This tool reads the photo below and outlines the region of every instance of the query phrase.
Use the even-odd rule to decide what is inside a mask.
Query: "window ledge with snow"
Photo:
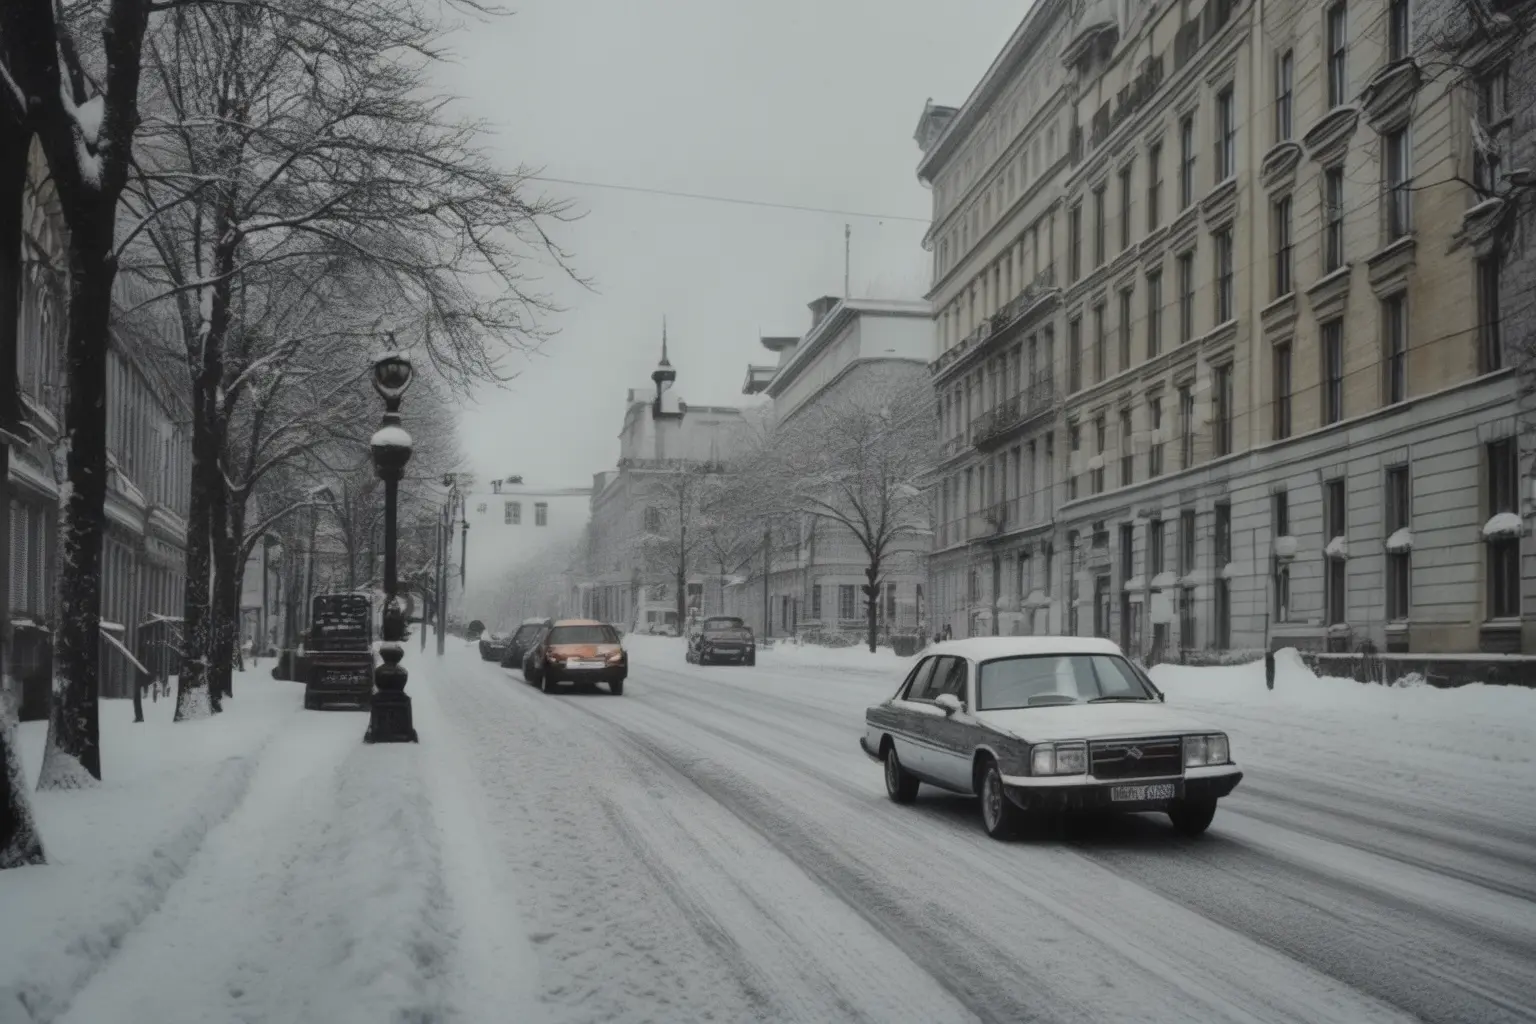
[[[1482,534],[1485,540],[1499,540],[1517,538],[1523,533],[1523,524],[1519,515],[1512,512],[1504,512],[1495,515],[1486,522],[1482,529]]]
[[[1237,571],[1235,563],[1229,562],[1221,569],[1220,577],[1225,580],[1231,580],[1237,576]]]
[[[1399,528],[1386,540],[1386,550],[1390,553],[1402,553],[1412,551],[1413,537],[1411,529],[1407,528]]]
[[[1144,577],[1140,575],[1136,575],[1127,580],[1124,584],[1124,590],[1129,591],[1138,591],[1145,588],[1145,581]]]
[[[1177,578],[1173,572],[1165,571],[1154,576],[1151,582],[1152,588],[1164,589],[1173,587],[1177,585]]]
[[[1347,539],[1343,536],[1335,536],[1328,543],[1325,548],[1326,557],[1334,559],[1348,559]]]
[[[1283,559],[1291,559],[1296,556],[1298,547],[1296,537],[1283,535],[1274,538],[1274,552],[1277,557]]]

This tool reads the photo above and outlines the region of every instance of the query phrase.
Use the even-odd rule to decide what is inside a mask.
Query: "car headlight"
[[[619,651],[613,653],[608,656],[607,661],[613,664],[621,663],[624,659],[624,652]]]
[[[1207,734],[1184,737],[1184,764],[1185,768],[1226,764],[1230,762],[1230,750],[1228,737],[1224,734]]]
[[[1030,771],[1033,776],[1084,775],[1087,769],[1087,759],[1085,743],[1074,743],[1037,745],[1031,749]]]

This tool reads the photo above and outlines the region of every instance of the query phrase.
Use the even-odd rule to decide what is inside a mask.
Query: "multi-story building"
[[[1473,122],[1498,125],[1502,64],[1470,65],[1466,77],[1434,72],[1425,54],[1433,8],[1400,1],[1252,4],[1221,0],[1159,7],[1095,0],[1077,7],[1058,42],[1023,60],[1022,75],[1063,73],[1069,112],[1057,256],[1065,342],[1055,354],[1065,445],[1053,462],[1060,485],[1052,533],[1062,582],[1061,630],[1110,636],[1132,650],[1280,646],[1417,651],[1536,651],[1533,570],[1516,419],[1518,381],[1499,324],[1505,266],[1479,243],[1479,192],[1465,184],[1491,174]],[[923,159],[946,146],[957,152],[990,139],[961,108]],[[1031,24],[1065,23],[1062,6],[1037,6],[988,76],[997,74]],[[935,213],[941,291],[948,221]],[[972,247],[957,257],[968,274],[988,258]],[[966,106],[986,100],[987,79]]]
[[[588,519],[592,491],[591,487],[543,487],[524,483],[521,477],[510,477],[463,495],[463,518],[470,526],[466,537],[453,541],[461,549],[450,552],[453,564],[464,554],[468,568],[462,605],[466,617],[483,619],[491,628],[514,624],[524,618],[564,611],[552,605],[563,590],[564,563],[554,567],[547,556],[550,552],[566,553],[580,538]]]
[[[1055,469],[1062,445],[1059,360],[1067,340],[1062,317],[1060,247],[1068,227],[1060,186],[1069,165],[1072,118],[1064,69],[1056,58],[1066,41],[1066,3],[1046,0],[1033,8],[961,108],[926,106],[916,136],[923,153],[917,174],[933,190],[934,218],[925,243],[935,255],[931,299],[939,353],[930,368],[936,392],[940,456],[930,480],[935,530],[929,570],[933,628],[959,634],[1055,632],[1063,623],[1053,609],[1056,544],[1053,514],[1060,501]]]
[[[103,628],[144,659],[141,630],[160,619],[180,619],[182,609],[190,454],[185,424],[190,420],[182,383],[163,374],[142,353],[149,340],[124,327],[113,331],[106,396],[109,472],[101,583]],[[10,549],[10,613],[14,632],[12,676],[29,689],[23,700],[23,715],[45,714],[51,659],[51,629],[56,620],[56,589],[61,486],[65,478],[61,445],[66,380],[62,360],[64,319],[62,272],[41,260],[28,257],[22,286],[17,359],[21,398],[35,435],[31,445],[12,449],[9,479]],[[66,250],[63,223],[39,148],[34,144],[24,205],[25,227],[40,248],[58,260]],[[114,646],[102,644],[101,693],[103,697],[129,697],[135,670]],[[126,283],[119,285],[119,300],[134,305]],[[42,687],[41,708],[35,691]]]
[[[783,428],[808,410],[843,401],[858,402],[860,394],[889,393],[924,378],[934,345],[927,302],[822,297],[810,303],[812,326],[804,336],[762,337],[759,342],[777,357],[777,364],[749,366],[743,394],[766,394],[772,401],[772,419]],[[765,582],[761,550],[754,559],[755,580],[743,580],[728,588],[730,612],[747,618],[763,636],[864,631],[866,622],[865,583],[868,558],[857,538],[847,528],[829,520],[801,517],[765,531],[774,542],[767,549]],[[924,602],[926,538],[902,537],[895,542],[882,569],[878,612],[881,628],[916,630],[925,616]]]
[[[719,471],[748,436],[748,421],[739,407],[689,405],[674,392],[677,372],[669,362],[664,331],[661,360],[652,375],[654,389],[629,389],[620,439],[620,456],[614,469],[595,474],[590,504],[590,523],[571,578],[570,611],[639,630],[682,627],[677,620],[677,552],[686,549],[685,612],[705,612],[720,607],[721,575],[711,571],[703,547],[692,540],[679,545],[682,525],[696,531],[700,523],[695,489],[713,472]]]

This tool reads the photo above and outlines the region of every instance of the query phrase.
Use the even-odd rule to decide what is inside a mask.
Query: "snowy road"
[[[879,770],[855,746],[864,706],[889,694],[898,679],[866,674],[687,666],[676,642],[635,642],[635,665],[624,697],[566,691],[549,697],[465,648],[431,686],[438,717],[475,770],[494,859],[513,867],[552,1019],[562,1022],[657,1021],[1094,1021],[1496,1022],[1536,1020],[1536,824],[1516,810],[1529,794],[1469,803],[1440,775],[1419,785],[1362,761],[1344,786],[1316,768],[1313,751],[1237,748],[1249,775],[1202,841],[1177,839],[1160,816],[1130,816],[1008,845],[984,837],[973,802],[925,790],[914,808],[886,800]]]

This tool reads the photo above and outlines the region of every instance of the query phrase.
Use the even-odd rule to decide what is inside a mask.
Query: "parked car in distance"
[[[753,631],[741,618],[732,616],[710,616],[697,623],[689,632],[686,661],[704,665],[722,661],[751,666],[755,664],[756,646]]]
[[[921,784],[980,798],[982,825],[996,839],[1016,832],[1027,813],[1039,811],[1163,811],[1181,835],[1199,835],[1210,825],[1219,799],[1231,793],[1243,776],[1232,759],[1228,735],[1165,707],[1161,691],[1108,640],[1070,637],[983,637],[941,642],[930,647],[890,699],[868,709],[860,747],[883,765],[888,796],[897,803],[911,803]]]
[[[507,668],[516,667],[521,668],[525,655],[541,631],[552,625],[552,620],[545,618],[530,618],[524,620],[506,641],[500,661],[501,667]]]
[[[622,695],[628,667],[627,654],[615,629],[607,624],[585,619],[558,620],[541,633],[531,647],[524,661],[524,674],[528,681],[539,685],[544,693],[552,693],[560,682],[585,683],[606,683],[613,696]]]
[[[488,631],[483,633],[478,641],[478,648],[481,659],[488,661],[500,661],[505,653],[509,638],[507,634],[497,631]]]

